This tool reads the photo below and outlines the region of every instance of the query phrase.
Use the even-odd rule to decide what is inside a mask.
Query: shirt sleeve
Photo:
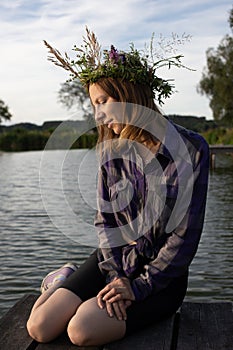
[[[172,279],[180,276],[186,272],[197,250],[203,226],[207,193],[209,166],[209,151],[207,143],[202,139],[201,145],[194,155],[195,163],[193,167],[193,180],[194,178],[191,200],[185,215],[179,224],[170,232],[166,241],[159,251],[158,254],[154,260],[144,266],[142,273],[130,282],[137,301],[144,299],[153,292],[158,292],[166,287]]]
[[[107,283],[111,282],[115,278],[125,276],[122,265],[122,247],[112,240],[120,236],[120,231],[115,219],[111,202],[109,194],[109,190],[107,184],[107,173],[106,168],[102,166],[99,172],[98,177],[97,201],[98,207],[94,223],[96,228],[100,247],[98,251],[99,265],[100,270],[106,278]]]

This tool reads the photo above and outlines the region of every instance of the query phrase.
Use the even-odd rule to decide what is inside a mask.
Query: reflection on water
[[[0,285],[0,316],[14,304],[23,294],[38,292],[41,281],[46,273],[60,266],[67,261],[74,261],[79,264],[88,256],[93,249],[93,234],[89,228],[82,229],[82,223],[91,225],[94,212],[96,177],[94,153],[90,153],[86,161],[86,150],[73,150],[67,154],[63,151],[46,151],[46,162],[41,162],[43,152],[0,153],[0,193],[1,199],[0,206],[1,238],[0,253]],[[187,299],[196,300],[233,300],[233,223],[232,219],[233,197],[233,159],[229,157],[224,157],[218,160],[217,168],[210,173],[210,181],[204,230],[197,254],[191,266]],[[45,168],[49,182],[45,184],[50,190],[49,203],[42,203],[39,182],[39,171],[41,163]],[[65,220],[64,211],[64,202],[76,215],[76,222]],[[43,205],[52,206],[53,215],[49,218]],[[56,166],[58,161],[62,160],[62,175],[57,171]],[[55,226],[58,222],[66,232],[73,232],[65,235]],[[78,184],[81,180],[82,185],[80,190]],[[59,220],[54,219],[59,216]]]
[[[229,167],[221,167],[221,162],[218,168],[211,172],[210,176],[208,196],[206,213],[204,229],[198,251],[190,270],[191,271],[190,278],[188,297],[198,299],[203,299],[228,300],[233,301],[233,258],[232,254],[233,244],[233,222],[232,218],[233,198],[233,171],[232,162]],[[226,164],[232,159],[226,159]]]

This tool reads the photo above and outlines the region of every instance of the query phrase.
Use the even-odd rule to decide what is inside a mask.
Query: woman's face
[[[95,120],[99,123],[103,123],[101,124],[107,125],[108,128],[113,130],[115,134],[119,135],[123,129],[124,128],[124,124],[120,123],[120,120],[119,111],[117,107],[118,104],[117,104],[113,102],[117,102],[114,98],[110,97],[101,87],[96,84],[91,84],[89,88],[89,90],[90,98],[95,110]]]

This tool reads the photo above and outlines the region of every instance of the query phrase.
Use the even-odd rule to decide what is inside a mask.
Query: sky
[[[184,33],[191,36],[191,40],[178,47],[177,53],[184,54],[183,63],[194,71],[174,68],[157,74],[167,79],[173,79],[176,87],[176,93],[161,106],[164,114],[172,114],[204,116],[208,119],[212,119],[212,114],[207,97],[197,93],[197,86],[201,78],[203,70],[206,65],[206,50],[211,47],[216,48],[224,36],[231,33],[228,22],[229,13],[232,7],[232,0],[188,0],[184,1],[176,0],[121,0],[115,1],[99,0],[0,0],[0,97],[8,106],[13,116],[10,124],[29,122],[40,125],[49,120],[81,119],[81,114],[76,109],[68,110],[58,100],[58,92],[62,83],[68,78],[67,72],[61,68],[57,67],[47,60],[48,54],[42,40],[47,41],[61,52],[66,52],[71,55],[74,44],[81,45],[86,25],[94,31],[103,49],[108,49],[112,43],[120,50],[128,50],[130,42],[134,42],[136,49],[143,49],[145,43],[149,43],[153,32],[156,38],[162,37],[169,38],[174,33],[181,37]]]

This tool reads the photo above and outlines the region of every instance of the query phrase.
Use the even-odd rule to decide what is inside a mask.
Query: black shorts
[[[138,302],[133,302],[131,306],[127,308],[126,333],[127,334],[138,331],[147,326],[170,316],[175,313],[182,303],[186,293],[187,287],[188,273],[172,281],[167,288],[154,295],[149,296],[145,300]],[[71,291],[81,298],[82,302],[96,296],[101,289],[103,289],[106,284],[104,276],[101,273],[98,266],[97,251],[95,251],[78,269],[60,286]]]

